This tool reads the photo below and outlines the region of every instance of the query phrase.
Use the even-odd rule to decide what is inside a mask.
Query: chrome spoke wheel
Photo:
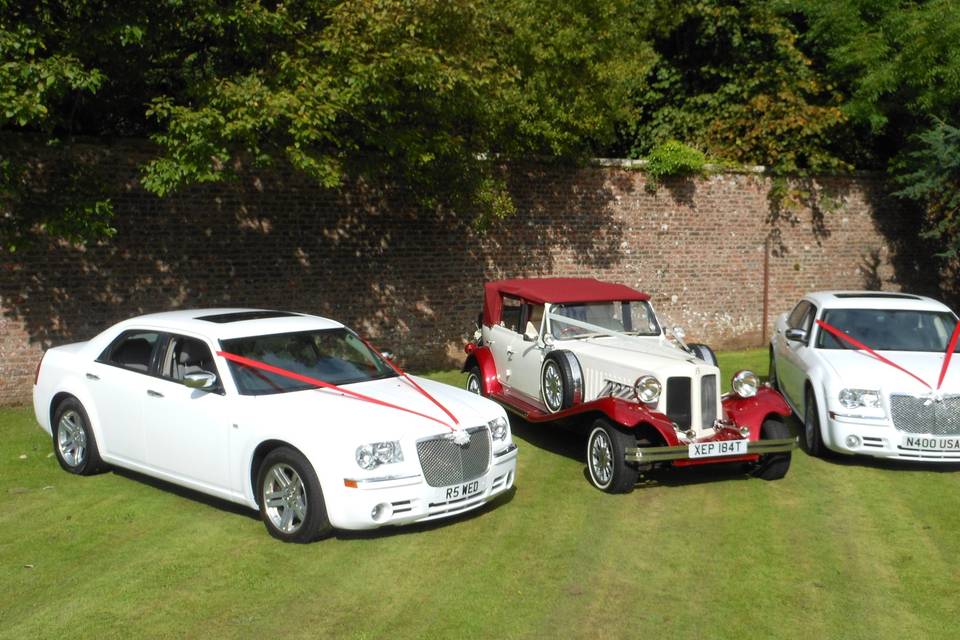
[[[304,485],[299,475],[293,467],[284,463],[277,463],[270,468],[264,477],[261,496],[265,509],[266,514],[273,526],[285,534],[292,534],[299,530],[305,521],[307,514],[307,503]]]
[[[590,463],[593,474],[598,484],[602,486],[609,484],[613,473],[613,464],[612,447],[607,434],[602,431],[596,431],[590,445]]]
[[[555,411],[560,409],[562,405],[563,384],[560,370],[558,365],[554,361],[550,361],[544,366],[543,379],[543,393],[546,404],[550,409]]]
[[[87,446],[87,438],[80,415],[75,410],[68,410],[62,414],[58,424],[57,444],[60,455],[65,463],[72,468],[82,465],[86,458]]]
[[[468,376],[467,383],[466,387],[469,392],[479,395],[481,394],[481,387],[479,378],[475,373],[470,373]]]

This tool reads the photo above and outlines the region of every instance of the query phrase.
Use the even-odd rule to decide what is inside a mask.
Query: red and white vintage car
[[[795,442],[783,420],[791,411],[781,395],[747,370],[733,376],[733,393],[720,397],[719,369],[712,351],[704,345],[685,344],[679,328],[667,335],[656,317],[648,295],[625,286],[591,279],[554,278],[503,280],[486,284],[482,318],[473,342],[466,344],[467,389],[495,400],[529,422],[565,422],[588,428],[586,455],[590,479],[595,486],[610,493],[631,491],[641,472],[658,465],[683,466],[727,462],[748,462],[754,475],[769,480],[782,478],[788,471]]]

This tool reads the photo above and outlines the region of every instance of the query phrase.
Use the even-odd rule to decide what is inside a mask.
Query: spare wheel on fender
[[[579,362],[572,352],[565,350],[557,350],[549,353],[545,358],[541,368],[540,381],[541,397],[546,407],[550,412],[555,413],[579,404],[583,399],[583,376]]]

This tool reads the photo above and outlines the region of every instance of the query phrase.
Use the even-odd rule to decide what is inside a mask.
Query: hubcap
[[[613,459],[611,449],[611,444],[606,433],[601,430],[595,433],[590,445],[590,457],[591,467],[594,477],[599,484],[604,486],[609,484],[613,471]]]
[[[480,395],[480,382],[478,377],[474,374],[469,374],[467,381],[467,390],[472,393]]]
[[[68,410],[62,415],[58,424],[58,435],[57,442],[59,453],[68,466],[73,467],[81,465],[85,460],[87,448],[86,439],[86,434],[82,425],[82,421],[78,413],[73,410]]]
[[[543,377],[543,390],[546,403],[550,409],[557,410],[561,408],[562,404],[562,380],[558,366],[552,361],[545,366]]]
[[[305,490],[301,478],[292,467],[284,463],[277,463],[270,468],[264,477],[262,498],[265,506],[265,511],[272,524],[281,532],[289,534],[296,532],[303,525],[307,512]]]

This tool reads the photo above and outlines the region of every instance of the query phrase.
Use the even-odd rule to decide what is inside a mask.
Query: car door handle
[[[155,390],[147,390],[147,395],[154,397],[160,398],[164,397],[162,393],[154,391]]]
[[[514,349],[510,346],[508,346],[506,350],[506,353],[510,355],[511,355],[514,353]]]
[[[85,375],[87,379],[95,381],[100,380],[99,376],[96,375],[88,372]]]

